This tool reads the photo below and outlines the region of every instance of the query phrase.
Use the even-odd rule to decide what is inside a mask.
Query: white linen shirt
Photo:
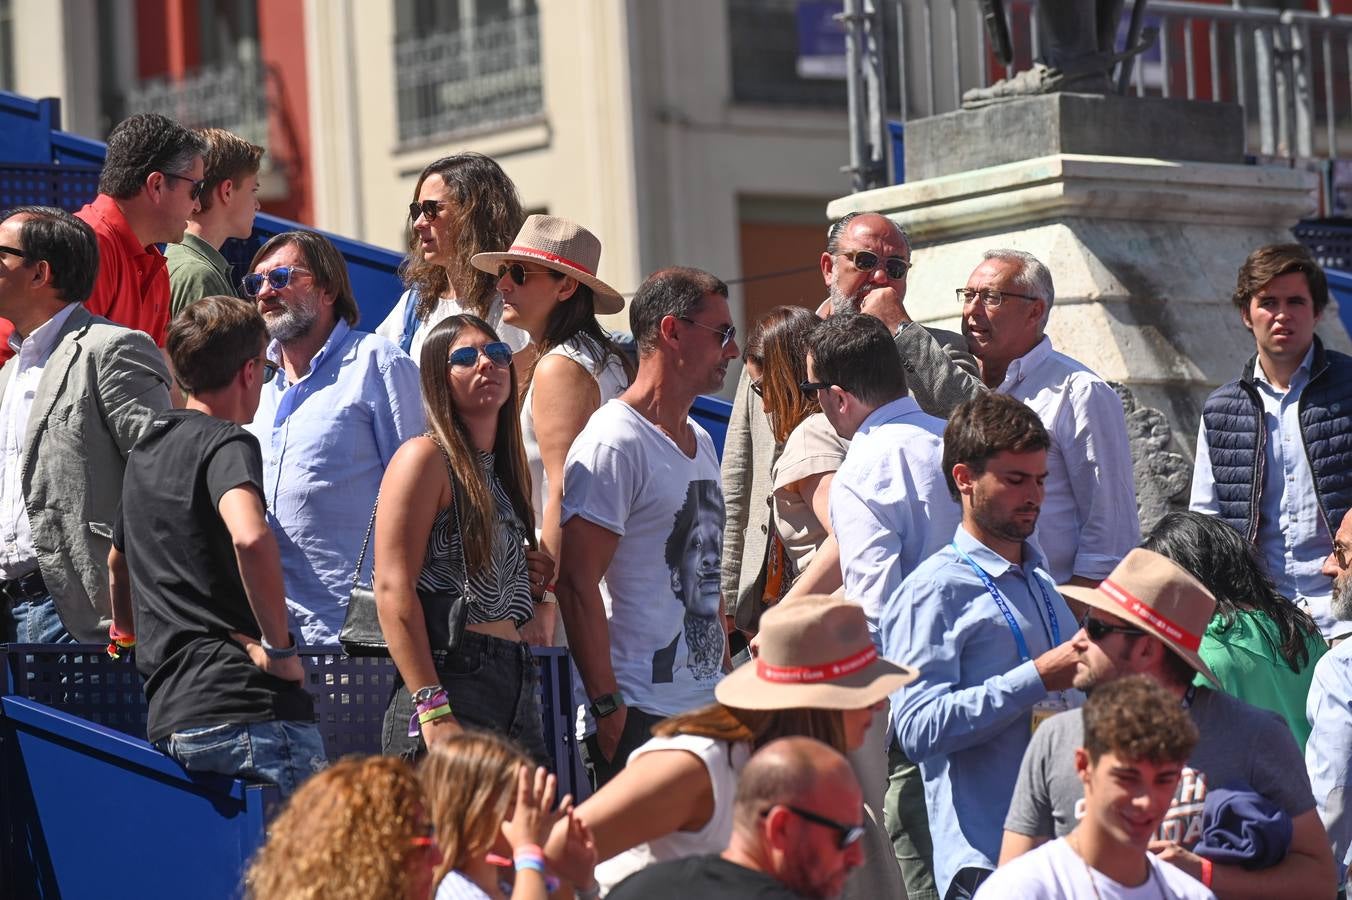
[[[22,488],[22,463],[25,441],[35,395],[44,370],[56,347],[58,337],[65,322],[79,304],[70,303],[19,342],[17,333],[10,336],[8,345],[17,352],[12,364],[14,368],[0,400],[0,580],[22,577],[37,568],[37,558]]]
[[[1280,593],[1300,605],[1314,618],[1326,638],[1332,639],[1352,632],[1352,622],[1339,621],[1331,614],[1331,580],[1321,572],[1324,561],[1332,550],[1332,539],[1321,511],[1299,419],[1299,400],[1309,381],[1313,357],[1313,345],[1284,392],[1272,384],[1256,359],[1253,368],[1253,379],[1262,403],[1262,421],[1267,437],[1264,443],[1263,477],[1259,495],[1259,517],[1256,544]],[[1219,515],[1207,433],[1204,420],[1199,425],[1190,509],[1212,515]]]
[[[839,547],[845,597],[863,607],[873,642],[881,648],[878,629],[883,608],[913,569],[951,540],[962,512],[949,493],[942,469],[942,437],[945,421],[923,413],[913,398],[903,397],[875,409],[861,424],[829,489],[829,516]]]
[[[1045,335],[1031,351],[1012,362],[998,391],[1020,400],[1036,412],[1050,436],[1046,490],[1034,539],[1046,558],[1048,571],[1059,585],[1067,582],[1073,575],[1101,581],[1141,539],[1131,455],[1122,401],[1110,385],[1083,364],[1055,350]]]

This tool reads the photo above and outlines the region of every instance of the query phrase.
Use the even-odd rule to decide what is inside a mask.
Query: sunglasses
[[[262,362],[264,371],[263,378],[263,383],[266,384],[272,382],[280,367],[276,364],[265,358]]]
[[[909,260],[901,257],[892,256],[880,261],[879,255],[873,251],[865,250],[844,251],[838,254],[851,260],[857,270],[863,272],[872,273],[881,265],[885,270],[887,277],[892,280],[900,280],[905,278],[912,264]]]
[[[7,254],[26,259],[27,255],[24,251],[14,247],[8,246],[0,245],[0,254]]]
[[[762,381],[758,380],[756,381],[751,381],[749,385],[751,391],[757,396],[764,398]]]
[[[205,184],[205,179],[199,179],[195,180],[189,177],[166,172],[160,173],[167,178],[188,182],[191,186],[190,191],[190,199],[195,201],[199,199],[204,190]]]
[[[718,327],[707,325],[684,316],[677,316],[679,320],[718,334],[721,341],[721,347],[726,348],[735,338],[737,328],[733,325],[729,325]]]
[[[471,367],[477,364],[480,353],[488,358],[492,364],[500,368],[508,367],[512,361],[512,351],[510,346],[504,342],[490,342],[481,348],[471,347],[462,347],[455,350],[447,357],[451,368]]]
[[[798,386],[801,392],[813,399],[819,391],[827,389],[831,387],[830,383],[823,382],[803,381]]]
[[[518,286],[523,286],[527,277],[534,275],[552,275],[556,277],[561,277],[561,273],[557,273],[551,270],[538,271],[526,270],[521,263],[500,264],[497,271],[499,281],[506,275],[510,275],[512,281]]]
[[[1140,628],[1114,625],[1091,617],[1090,613],[1086,613],[1079,623],[1090,640],[1096,643],[1100,641],[1109,634],[1118,633],[1129,635],[1147,635],[1146,631]]]
[[[1347,547],[1338,542],[1334,542],[1332,552],[1330,555],[1334,557],[1340,570],[1349,568],[1349,561],[1352,560],[1352,548]]]
[[[784,805],[790,812],[808,822],[835,830],[839,835],[837,847],[843,850],[858,842],[866,831],[864,825],[846,825],[816,813],[791,805]],[[762,813],[762,817],[768,815],[770,809]]]
[[[245,294],[251,298],[257,297],[261,291],[265,280],[274,291],[280,291],[288,286],[293,274],[310,274],[308,270],[295,266],[281,266],[271,270],[265,274],[259,273],[251,273],[242,279],[241,284]]]
[[[420,217],[424,217],[429,221],[436,219],[444,203],[440,201],[430,199],[421,201],[414,201],[409,204],[410,221],[416,222]]]

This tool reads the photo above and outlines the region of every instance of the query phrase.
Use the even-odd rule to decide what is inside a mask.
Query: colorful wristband
[[[529,870],[538,872],[543,878],[545,875],[545,865],[542,858],[531,856],[521,856],[517,855],[514,860],[514,867],[517,872]]]
[[[514,857],[522,855],[535,856],[543,858],[544,854],[543,850],[538,844],[526,844],[519,847],[514,850]]]
[[[110,642],[106,647],[106,651],[109,657],[115,660],[121,658],[121,651],[133,648],[137,642],[134,634],[119,631],[116,626],[110,624],[109,632]]]
[[[1201,882],[1205,887],[1210,888],[1212,884],[1213,870],[1213,864],[1211,860],[1205,857],[1200,857],[1201,863]]]
[[[418,737],[421,732],[421,726],[440,718],[452,715],[452,710],[449,704],[444,702],[440,705],[423,711],[416,712],[411,716],[408,733],[408,737]]]

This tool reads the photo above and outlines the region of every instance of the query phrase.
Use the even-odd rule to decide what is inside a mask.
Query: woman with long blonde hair
[[[269,839],[255,858],[245,877],[246,897],[250,900],[426,900],[430,894],[434,868],[440,859],[417,777],[404,761],[387,757],[347,757],[305,781],[269,827]]]
[[[519,630],[533,615],[532,590],[541,590],[553,574],[553,560],[536,550],[527,471],[516,404],[516,383],[511,350],[485,321],[473,316],[456,314],[433,327],[422,348],[421,385],[429,432],[400,446],[384,475],[375,518],[373,584],[380,624],[399,675],[385,716],[383,751],[412,757],[459,731],[461,723],[496,731],[520,742],[537,762],[548,762],[534,657]],[[468,609],[460,635],[454,600],[464,597]]]

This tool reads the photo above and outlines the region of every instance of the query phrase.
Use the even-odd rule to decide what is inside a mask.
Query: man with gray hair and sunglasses
[[[1058,584],[1096,585],[1139,540],[1140,531],[1131,456],[1122,401],[1110,384],[1077,360],[1055,350],[1045,331],[1054,300],[1053,278],[1045,265],[1030,253],[1011,249],[988,250],[963,287],[956,289],[963,333],[980,366],[979,379],[953,364],[946,353],[926,332],[903,323],[897,333],[897,345],[908,362],[908,382],[942,394],[996,391],[1023,401],[1039,415],[1051,438],[1046,491],[1035,538],[1047,555],[1048,570]]]

